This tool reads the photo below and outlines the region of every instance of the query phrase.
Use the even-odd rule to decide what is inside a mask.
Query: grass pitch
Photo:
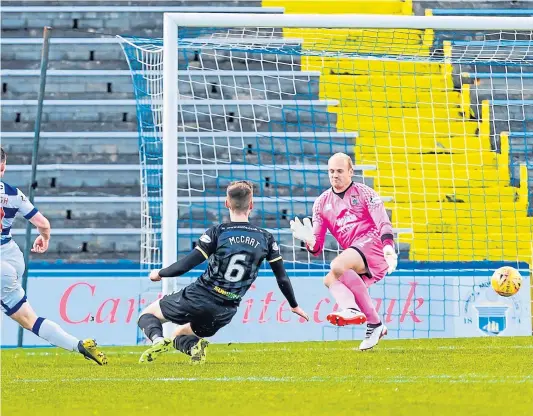
[[[533,337],[436,340],[383,340],[375,350],[363,353],[355,350],[357,342],[317,342],[307,343],[210,345],[208,361],[204,366],[192,366],[185,355],[173,352],[148,365],[137,364],[142,348],[104,348],[110,360],[108,367],[100,367],[76,354],[56,349],[35,349],[3,350],[1,359],[2,391],[1,415],[5,416],[40,415],[220,415],[410,415],[533,415]]]

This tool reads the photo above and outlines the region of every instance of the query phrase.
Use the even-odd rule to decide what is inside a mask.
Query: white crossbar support
[[[254,14],[172,13],[165,13],[172,21],[176,25],[187,27],[236,27],[251,28],[255,27],[294,28],[355,28],[408,29],[459,30],[532,30],[532,22],[530,17],[502,17],[442,16],[409,16],[387,15],[341,14],[324,15],[314,14],[299,15],[295,14],[272,15]]]

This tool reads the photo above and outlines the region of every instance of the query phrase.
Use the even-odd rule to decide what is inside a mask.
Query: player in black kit
[[[152,346],[141,355],[140,362],[152,362],[160,354],[168,351],[173,347],[190,356],[193,363],[204,363],[206,355],[206,349],[209,344],[204,338],[212,336],[221,328],[228,325],[237,311],[240,301],[257,277],[259,268],[265,259],[269,262],[281,291],[290,305],[292,312],[308,320],[308,316],[297,304],[291,283],[286,273],[278,246],[270,232],[249,223],[249,214],[253,207],[253,185],[246,181],[238,181],[228,185],[226,205],[230,213],[230,222],[211,227],[200,237],[196,246],[189,254],[167,268],[152,271],[149,278],[153,281],[158,281],[162,278],[180,276],[209,259],[206,271],[194,282],[180,291],[166,296],[154,302],[143,311],[138,321],[138,325],[152,342]],[[162,322],[172,322],[179,325],[171,339],[163,338]]]

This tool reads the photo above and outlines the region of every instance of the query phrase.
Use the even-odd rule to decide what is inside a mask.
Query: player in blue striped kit
[[[17,244],[12,240],[11,228],[18,212],[38,229],[39,234],[33,245],[32,252],[39,253],[44,253],[48,248],[50,236],[50,222],[27,199],[23,193],[18,189],[2,181],[0,183],[0,216],[1,226],[0,245],[1,305],[3,312],[26,329],[31,331],[41,338],[54,345],[70,351],[78,352],[86,358],[94,361],[101,365],[107,364],[107,359],[104,353],[98,350],[94,339],[79,340],[66,332],[56,323],[48,319],[38,317],[27,300],[24,290],[20,284],[25,268],[24,258]],[[3,178],[6,168],[7,157],[4,149],[0,147],[0,178]]]

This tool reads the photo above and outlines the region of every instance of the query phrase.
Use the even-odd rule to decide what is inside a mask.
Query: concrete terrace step
[[[233,180],[246,179],[258,184],[258,196],[275,194],[280,195],[305,195],[311,191],[329,188],[329,180],[326,173],[327,165],[238,165],[230,164],[222,165],[202,164],[178,166],[178,181],[179,195],[217,195]],[[94,192],[102,192],[113,195],[137,195],[140,187],[140,165],[95,165],[86,164],[82,165],[38,165],[38,191],[55,194],[90,195]],[[25,190],[30,180],[31,165],[11,165],[5,175],[6,182]],[[146,172],[148,183],[148,191],[158,193],[160,189],[161,166],[153,165]],[[373,186],[372,178],[362,178],[360,172],[367,169],[376,169],[372,166],[358,166],[359,171],[354,180]]]
[[[222,70],[224,71],[178,71],[178,86],[181,98],[240,99],[318,99],[318,82],[320,73],[315,71],[240,71]],[[48,70],[45,98],[63,99],[62,98],[78,99],[90,96],[91,99],[118,99],[133,98],[134,88],[131,77],[132,73],[128,70]],[[0,71],[4,85],[2,99],[35,99],[37,95],[40,70],[15,70],[5,69]],[[159,71],[139,71],[134,73],[138,78],[155,79],[162,73]],[[139,81],[137,88],[143,89],[143,81]]]
[[[297,162],[326,159],[336,152],[353,152],[357,133],[290,133],[270,134],[225,132],[213,133],[178,133],[178,154],[181,162],[197,160],[211,161],[245,161],[251,163],[261,164]],[[39,160],[42,164],[58,163],[111,163],[128,164],[139,161],[138,132],[45,132],[41,134]],[[34,134],[29,132],[0,132],[3,148],[9,153],[10,164],[31,164],[31,154]],[[144,140],[148,143],[154,143],[154,149],[161,151],[161,142],[159,137],[146,136]],[[182,158],[186,153],[187,159]]]
[[[118,252],[117,255],[121,252],[140,252],[140,229],[136,228],[110,228],[106,229],[96,228],[82,228],[62,229],[58,228],[53,230],[53,235],[50,241],[50,251],[57,253],[77,253],[85,251],[89,251],[99,255],[103,253]],[[23,246],[24,242],[25,229],[14,228],[10,231],[18,244]],[[32,234],[37,236],[37,230],[32,228]]]
[[[86,227],[82,228],[57,228],[53,234],[57,236],[62,235],[78,235],[82,236],[93,235],[139,235],[143,233],[142,228],[95,228]],[[205,229],[216,223],[206,223],[205,226],[201,228],[178,226],[178,235],[185,236],[198,236],[202,235]],[[292,231],[287,227],[276,229],[269,229],[274,235],[285,236],[290,236],[292,241]],[[408,227],[393,228],[394,234],[407,234],[412,233],[412,229]],[[24,235],[26,229],[18,228],[11,229],[12,235]],[[38,235],[38,230],[32,227],[32,235]],[[154,229],[151,231],[160,232],[161,230]]]
[[[210,40],[210,46],[183,45],[180,49],[187,50],[180,55],[178,65],[181,70],[198,68],[220,70],[301,70],[301,56],[297,53],[301,48],[302,40],[287,38],[245,38],[238,41],[245,51],[226,50],[216,46],[225,42],[216,39]],[[83,64],[89,61],[121,61],[125,63],[125,58],[120,39],[113,37],[105,38],[51,38],[50,58],[50,69],[57,69],[74,68],[63,64],[56,66],[53,62],[60,61],[77,61],[82,65],[78,68],[84,68]],[[0,38],[2,62],[13,62],[3,69],[21,69],[36,68],[34,64],[40,60],[42,39],[36,38]],[[267,46],[272,49],[272,53],[261,53]],[[114,68],[115,69],[127,69],[127,65]],[[254,45],[258,45],[257,51],[252,50]]]
[[[85,132],[89,133],[96,132],[108,132],[110,131],[138,133],[136,115],[133,113],[125,113],[124,121],[112,122],[102,122],[98,123],[87,121],[69,121],[68,125],[60,121],[55,121],[43,122],[41,125],[41,133],[50,132]],[[21,118],[17,118],[15,113],[15,120],[2,120],[1,126],[0,130],[15,133],[27,134],[34,131],[35,125],[33,120],[22,121]]]
[[[22,2],[23,7],[34,6],[62,7],[75,6],[82,7],[77,0],[4,0],[2,6],[20,7]],[[168,0],[128,0],[127,5],[135,7],[148,6],[168,6]],[[91,0],[86,3],[92,7],[108,7],[125,6],[124,0]],[[211,2],[212,7],[235,7],[235,0],[216,0]],[[238,2],[240,7],[262,7],[262,3],[258,0],[243,0]],[[198,2],[195,0],[177,0],[173,3],[179,3],[180,7],[198,7]]]
[[[490,107],[489,120],[491,127],[491,131],[495,133],[499,133],[503,131],[518,132],[522,132],[533,131],[533,99],[504,99],[500,100],[495,99],[487,101]],[[477,112],[481,108],[477,106]]]
[[[134,213],[141,210],[141,197],[102,197],[98,196],[90,197],[64,196],[36,196],[34,201],[44,212],[61,212],[64,210],[76,211],[84,215],[98,212],[98,206],[102,204],[109,205],[112,209],[117,211]],[[288,209],[292,206],[305,207],[312,205],[319,195],[314,196],[288,197],[253,197],[257,207],[264,209],[271,210],[268,208],[283,209]],[[223,196],[216,196],[214,197],[185,197],[181,198],[180,202],[192,206],[206,205],[223,206],[226,198]],[[381,196],[383,202],[388,203],[392,201],[392,197],[388,196]],[[152,198],[150,203],[162,203],[162,198]]]
[[[336,122],[336,115],[328,111],[328,107],[337,105],[338,101],[332,100],[309,101],[281,100],[182,100],[180,104],[179,122],[188,125],[187,129],[214,130],[225,131],[229,130],[256,131],[330,131]],[[42,119],[44,123],[55,122],[65,123],[73,130],[72,122],[117,123],[135,120],[137,107],[135,100],[45,100]],[[37,100],[5,100],[1,102],[3,130],[8,130],[10,126],[4,123],[28,123],[34,119]],[[151,107],[147,106],[140,109],[151,113]],[[157,105],[156,101],[151,105]]]
[[[117,13],[124,12],[147,13],[151,12],[160,13],[228,13],[279,14],[284,12],[284,7],[253,7],[239,6],[235,7],[227,6],[216,6],[212,7],[206,6],[179,6],[165,5],[161,6],[157,5],[136,6],[132,5],[100,5],[96,6],[86,5],[50,6],[51,1],[46,1],[45,5],[3,6],[2,13],[8,13],[10,17],[12,13],[18,14],[23,13],[59,13],[68,17],[70,13],[74,14],[83,13]],[[9,1],[4,1],[4,3],[9,3]],[[63,4],[67,2],[62,1]]]
[[[478,80],[475,85],[470,85],[469,89],[470,93],[471,105],[475,108],[474,112],[479,113],[479,107],[476,110],[475,106],[479,106],[484,100],[529,100],[533,99],[533,77],[525,77],[521,78],[510,78],[506,79],[502,78],[488,78]]]
[[[68,252],[73,253],[87,251],[99,252],[120,251],[140,251],[141,235],[143,231],[139,228],[55,228],[50,243],[50,251],[55,252]],[[204,233],[205,229],[218,222],[207,222],[203,228],[178,227],[178,251],[190,251],[193,247],[193,243]],[[280,243],[282,253],[287,258],[292,258],[294,242],[291,231],[287,228],[277,229],[269,229]],[[25,229],[12,229],[12,233],[19,244],[23,244]],[[329,235],[325,246],[337,252],[337,245]],[[409,233],[413,231],[409,228],[393,229],[395,234]],[[32,229],[32,234],[37,235],[36,229]],[[302,253],[307,259],[308,253]]]
[[[182,171],[186,172],[197,171],[271,171],[275,170],[282,171],[307,172],[327,172],[327,164],[317,165],[289,165],[285,164],[277,165],[256,165],[234,164],[207,165],[201,164],[189,164],[187,165],[178,165],[178,172]],[[105,164],[56,164],[48,165],[40,164],[36,167],[38,172],[43,172],[52,171],[56,172],[63,171],[69,171],[73,172],[80,171],[86,172],[93,171],[135,171],[141,169],[141,165],[137,164],[133,165]],[[10,165],[8,170],[16,172],[25,172],[33,170],[31,165]],[[373,165],[358,165],[354,168],[358,171],[373,170],[377,168]],[[162,165],[148,165],[147,169],[155,171],[162,171]]]
[[[43,210],[49,220],[54,228],[99,228],[114,227],[127,229],[132,228],[136,228],[141,226],[141,214],[129,216],[120,211],[116,217],[115,213],[109,212],[103,210],[87,216],[79,216],[79,213],[71,211],[68,218],[62,215],[57,215],[53,212]],[[206,221],[213,223],[230,220],[227,210],[222,202],[219,207],[215,208],[196,206],[187,209],[179,208],[179,218],[182,223],[194,227],[204,227]],[[307,215],[311,215],[312,209],[311,203],[307,211],[295,212],[291,211],[286,214],[281,214],[276,211],[267,211],[260,209],[255,209],[250,218],[254,222],[264,227],[277,228],[287,226],[290,220],[296,216]],[[25,220],[21,218],[17,218],[13,226],[23,228],[25,225]],[[152,222],[160,221],[160,215],[152,216]],[[390,211],[389,216],[394,215]]]
[[[93,30],[124,33],[154,37],[162,35],[163,17],[163,12],[186,13],[243,13],[266,14],[281,14],[285,11],[283,7],[208,7],[198,4],[194,6],[184,6],[162,5],[130,6],[126,5],[116,6],[93,6],[89,5],[51,6],[45,4],[38,6],[2,6],[2,22],[3,36],[12,34],[19,35],[19,32],[24,31],[31,36],[40,36],[43,26],[52,26],[55,34],[58,30],[69,30],[68,35],[73,36],[74,30],[88,31]],[[261,2],[255,2],[258,6]]]
[[[185,190],[178,190],[178,198],[191,197],[217,197],[224,196],[227,185],[234,180],[246,179],[254,181],[256,187],[253,195],[260,197],[299,197],[311,194],[318,194],[330,186],[324,173],[324,178],[318,186],[314,181],[303,184],[299,182],[294,184],[284,177],[279,180],[269,176],[258,179],[249,175],[235,174],[231,177],[219,176],[217,181],[210,180],[204,183],[196,181],[190,185],[194,188],[190,187],[184,188],[190,184],[180,181],[179,186]],[[128,183],[120,182],[104,181],[99,185],[89,184],[79,185],[80,181],[71,182],[68,178],[56,175],[52,176],[39,175],[37,179],[37,186],[36,191],[38,195],[47,196],[93,196],[109,197],[138,196],[140,192],[140,184],[132,179]],[[30,184],[29,175],[19,178],[7,172],[5,180],[12,185],[24,190],[28,188]],[[354,182],[362,183],[374,188],[374,179],[370,177],[365,177],[357,175],[352,178]],[[161,188],[156,183],[146,187],[150,197],[159,197]],[[385,189],[382,194],[387,194],[390,190]]]
[[[58,228],[54,234],[57,235],[78,235],[82,236],[93,235],[139,235],[143,234],[143,230],[139,228]],[[185,236],[201,236],[207,228],[215,224],[206,224],[205,228],[200,228],[178,227],[178,235]],[[266,229],[276,236],[290,236],[292,241],[292,231],[288,228],[274,229]],[[408,234],[412,232],[412,228],[406,227],[408,228],[393,228],[393,234]],[[18,228],[11,229],[12,235],[24,235],[26,230]],[[36,228],[32,228],[32,234],[37,235],[39,234]],[[160,232],[160,229],[153,229],[152,232]]]
[[[50,220],[54,228],[135,228],[139,226],[141,221],[141,197],[46,197],[40,196],[35,198],[35,204]],[[311,215],[313,204],[319,194],[312,197],[254,197],[254,208],[252,216],[254,222],[261,222],[266,226],[277,228],[284,227],[288,221],[296,216]],[[207,218],[211,221],[222,221],[228,219],[228,212],[224,205],[226,197],[181,197],[178,209],[178,219],[201,227]],[[150,202],[149,214],[154,218],[160,218],[160,199],[154,197]],[[14,226],[22,228],[24,224],[24,219],[17,217]],[[381,199],[390,204],[391,198],[386,196]],[[395,214],[389,211],[389,216]]]
[[[455,8],[451,9],[431,9],[432,15],[435,16],[533,16],[533,8],[527,9],[521,9],[512,7],[514,8],[469,8],[459,9]]]
[[[531,41],[529,33],[525,33],[529,40],[500,40],[502,39],[477,41],[469,40],[451,40],[452,52],[452,59],[457,62],[461,61],[467,63],[485,61],[486,64],[493,63],[500,64],[505,61],[507,65],[527,64],[533,59],[533,52],[531,49]],[[509,35],[514,38],[514,32]]]

